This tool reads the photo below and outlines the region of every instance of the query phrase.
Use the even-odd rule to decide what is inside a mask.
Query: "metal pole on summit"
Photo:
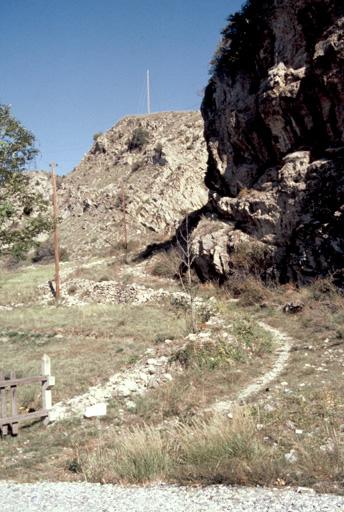
[[[150,73],[148,69],[147,70],[147,113],[150,114],[151,114],[151,104],[150,87]]]

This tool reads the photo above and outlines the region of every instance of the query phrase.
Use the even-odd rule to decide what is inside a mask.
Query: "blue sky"
[[[152,111],[199,109],[203,89],[208,79],[209,63],[229,14],[241,8],[242,0],[8,0],[2,2],[0,20],[0,103],[11,104],[17,118],[36,135],[41,155],[36,161],[37,168],[47,169],[50,161],[58,161],[60,174],[69,172],[80,160],[91,144],[94,133],[108,129],[123,116],[145,112],[145,84],[146,68],[151,70]]]

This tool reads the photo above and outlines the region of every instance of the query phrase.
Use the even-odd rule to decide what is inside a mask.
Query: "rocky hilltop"
[[[247,245],[254,248],[255,262],[262,276],[275,278],[282,282],[293,280],[304,282],[317,276],[333,273],[339,283],[344,283],[343,261],[344,247],[344,8],[342,0],[250,0],[241,12],[231,17],[213,61],[213,73],[206,90],[202,108],[208,152],[208,165],[205,182],[210,191],[209,216],[201,221],[194,233],[194,247],[198,256],[196,263],[199,273],[205,277],[224,277],[232,272],[236,256]]]
[[[59,199],[62,219],[61,228],[61,242],[67,249],[71,256],[92,254],[117,245],[123,238],[124,208],[129,242],[135,241],[141,247],[155,240],[169,237],[187,213],[200,208],[207,202],[208,195],[204,182],[207,154],[203,133],[203,120],[199,112],[163,112],[144,116],[133,116],[124,118],[107,132],[96,137],[92,147],[72,173],[63,178],[59,188]]]

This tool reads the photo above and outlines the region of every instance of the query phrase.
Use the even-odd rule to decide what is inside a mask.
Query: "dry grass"
[[[170,279],[174,279],[178,277],[179,269],[181,262],[180,257],[175,249],[171,249],[170,251],[161,253],[155,256],[149,267],[150,273],[154,276]]]
[[[319,445],[316,439],[309,438],[301,442],[294,433],[286,436],[276,443],[267,434],[272,425],[261,426],[257,421],[256,411],[245,408],[238,408],[234,413],[232,419],[216,416],[208,420],[199,418],[186,425],[169,426],[164,429],[156,429],[146,426],[116,433],[111,432],[98,440],[97,449],[78,448],[77,455],[80,471],[86,480],[107,483],[128,483],[147,482],[159,480],[175,481],[181,483],[213,483],[275,485],[313,485],[318,481],[329,490],[329,485],[338,484],[342,481],[344,475],[343,468],[344,457],[343,450],[334,434],[329,433],[333,446],[331,453],[323,452],[319,461]],[[292,448],[298,459],[292,463],[288,462],[285,457]]]
[[[22,268],[15,272],[1,269],[0,278],[0,305],[4,305],[22,303],[26,304],[33,302],[37,295],[36,287],[40,284],[45,283],[54,276],[54,270],[52,265],[43,265],[45,266],[36,265]]]
[[[123,437],[118,435],[104,444],[104,439],[98,438],[95,448],[85,450],[77,446],[75,453],[75,458],[85,481],[100,482],[105,483],[116,482],[142,483],[163,478],[166,474],[169,464],[169,459],[166,449],[166,445],[159,431],[147,426],[144,428],[134,428],[124,434]]]
[[[190,341],[175,353],[174,359],[182,365],[183,372],[175,376],[174,380],[161,386],[142,397],[136,399],[136,418],[131,417],[130,421],[139,423],[143,421],[155,424],[162,422],[167,419],[176,418],[187,423],[204,409],[208,407],[217,399],[234,399],[238,391],[246,384],[256,378],[264,372],[264,368],[270,364],[273,345],[271,336],[261,329],[258,325],[236,317],[234,321],[236,335],[229,342],[216,335],[210,341],[196,342]]]
[[[269,448],[263,448],[255,437],[255,427],[252,417],[247,411],[238,410],[231,421],[218,417],[208,420],[197,419],[188,425],[179,424],[174,427],[168,427],[164,430],[145,426],[120,432],[109,439],[109,434],[98,440],[97,450],[78,448],[76,457],[80,465],[80,470],[85,478],[90,481],[100,481],[104,483],[128,483],[147,482],[161,479],[182,482],[201,482],[237,481],[249,472],[248,464],[259,459],[262,473],[264,472],[261,454],[267,455]]]
[[[256,414],[257,410],[246,408],[238,408],[233,414],[233,419],[216,416],[209,419],[197,418],[187,424],[180,423],[175,426],[167,426],[163,429],[144,426],[126,430],[116,433],[112,431],[97,439],[96,448],[78,447],[75,456],[78,462],[78,469],[86,480],[107,483],[139,483],[160,480],[182,483],[221,483],[249,485],[317,485],[320,490],[337,490],[344,476],[344,456],[343,447],[333,429],[326,430],[332,451],[321,451],[318,438],[307,437],[301,441],[299,436],[291,432],[279,437],[280,430],[272,420],[263,425],[259,422],[268,419]],[[291,449],[297,459],[290,463],[286,458]],[[319,452],[323,453],[319,460]]]
[[[201,286],[197,292],[202,296],[217,295],[219,311],[226,321],[233,344],[224,343],[219,329],[207,343],[184,345],[177,358],[184,368],[173,380],[136,399],[136,411],[120,412],[121,403],[111,403],[108,417],[97,421],[66,421],[45,429],[38,425],[23,429],[18,439],[6,438],[0,445],[0,457],[7,470],[6,477],[29,480],[40,478],[61,479],[86,479],[92,481],[134,483],[161,480],[183,483],[229,483],[255,485],[294,485],[311,486],[320,491],[342,492],[344,476],[343,429],[344,407],[343,350],[344,300],[328,280],[320,280],[311,286],[300,289],[290,286],[276,288],[266,287],[257,279],[248,278],[231,282],[228,288],[216,288],[212,285]],[[176,309],[162,304],[161,308],[149,306],[140,307],[93,305],[82,308],[21,308],[11,311],[0,311],[2,354],[7,368],[37,374],[37,365],[44,351],[53,357],[53,373],[58,377],[53,399],[70,396],[100,381],[100,375],[106,376],[131,363],[149,346],[165,337],[176,338],[184,334],[185,323]],[[255,407],[238,408],[232,418],[212,417],[201,411],[220,398],[233,399],[241,388],[262,373],[271,363],[271,339],[255,322],[258,317],[297,338],[286,372],[255,399]],[[33,293],[33,285],[45,280],[51,268],[21,271],[21,276],[6,274],[1,277],[0,301],[6,301],[6,293],[13,297],[18,293]],[[287,302],[304,302],[303,312],[294,315],[283,313],[282,306]],[[30,407],[38,397],[29,388],[22,400],[23,407]],[[107,267],[91,268],[92,279],[100,279]],[[228,300],[230,294],[238,296],[238,302]],[[291,462],[286,455],[291,453],[295,459]]]
[[[162,335],[176,338],[185,336],[185,321],[170,308],[163,306],[142,306],[93,304],[82,307],[45,307],[28,303],[10,310],[0,310],[0,347],[2,353],[0,367],[6,371],[15,370],[20,377],[39,373],[41,356],[46,353],[51,357],[53,369],[57,384],[54,390],[54,401],[69,398],[84,391],[89,387],[105,380],[111,375],[139,357],[147,347],[152,346],[157,338]],[[53,269],[49,266],[30,266],[14,273],[3,273],[1,278],[0,303],[8,304],[9,296],[17,301],[27,301],[28,297],[37,298],[37,285],[47,280],[51,275]],[[36,399],[35,390],[27,389],[27,396],[22,396],[24,408],[34,406]],[[84,270],[100,273],[103,269],[101,265]]]
[[[121,305],[91,305],[80,308],[76,307],[71,308],[55,307],[48,308],[36,307],[0,312],[1,330],[0,345],[7,349],[2,350],[1,367],[8,370],[13,369],[23,375],[37,374],[42,354],[47,353],[52,359],[53,371],[58,381],[54,391],[54,401],[67,398],[86,390],[88,386],[93,385],[104,380],[144,352],[146,348],[152,345],[159,334],[164,333],[176,337],[185,335],[185,323],[170,310],[164,310],[154,306],[136,307]]]

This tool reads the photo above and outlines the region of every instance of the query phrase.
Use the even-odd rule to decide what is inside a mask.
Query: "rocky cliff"
[[[333,273],[339,283],[344,283],[343,259],[344,250],[344,8],[342,0],[250,0],[241,12],[231,17],[213,61],[213,73],[206,90],[202,108],[208,152],[208,165],[205,182],[210,191],[209,216],[201,221],[194,233],[194,247],[198,255],[196,263],[199,273],[205,277],[216,276],[222,278],[231,273],[239,254],[246,245],[254,247],[255,262],[260,274],[284,282],[291,280],[304,282],[317,276]]]
[[[67,248],[70,257],[102,253],[107,249],[115,248],[124,238],[124,221],[126,226],[129,243],[135,242],[136,248],[143,248],[149,243],[169,237],[187,213],[200,208],[208,201],[208,195],[204,182],[207,154],[203,133],[203,120],[199,112],[164,112],[145,116],[131,116],[123,119],[108,131],[97,136],[92,147],[72,173],[63,178],[58,190],[61,216],[61,245]],[[48,176],[35,174],[35,182],[49,194]]]

